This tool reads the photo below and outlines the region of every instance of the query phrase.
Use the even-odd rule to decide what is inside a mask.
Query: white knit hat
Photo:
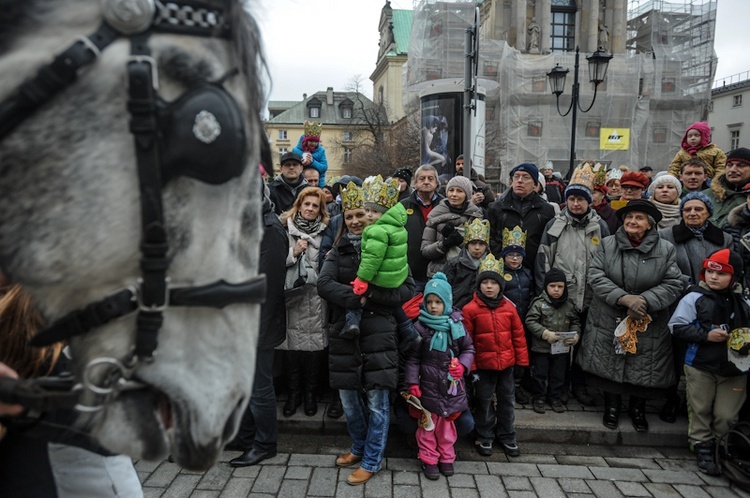
[[[672,183],[675,187],[678,193],[678,199],[682,191],[682,185],[679,179],[672,175],[668,174],[658,175],[658,176],[654,178],[648,188],[648,195],[653,198],[655,189],[660,185],[666,183]]]

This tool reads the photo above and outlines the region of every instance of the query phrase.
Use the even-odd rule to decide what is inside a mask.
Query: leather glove
[[[440,231],[442,235],[446,238],[451,235],[451,234],[456,232],[456,230],[454,226],[448,223],[446,223],[441,229]]]
[[[362,280],[357,277],[354,281],[350,282],[353,287],[353,291],[355,295],[362,296],[367,292],[369,284]]]
[[[463,241],[463,236],[458,232],[454,230],[451,234],[444,238],[442,245],[445,251],[453,247],[459,246]]]
[[[453,379],[458,379],[462,378],[465,370],[464,366],[458,362],[457,358],[453,358],[449,367],[448,372]]]
[[[647,305],[645,300],[642,296],[638,295],[628,295],[630,294],[622,296],[619,300],[620,304],[626,307],[633,312],[644,316],[647,310]]]
[[[408,387],[408,390],[409,394],[418,398],[421,398],[422,394],[421,390],[419,386],[420,385],[413,384]]]
[[[547,330],[544,330],[542,334],[542,339],[546,341],[551,344],[560,339],[560,338],[555,332]]]
[[[563,342],[564,345],[569,346],[573,346],[577,344],[579,340],[580,336],[577,332],[574,337],[566,339]]]

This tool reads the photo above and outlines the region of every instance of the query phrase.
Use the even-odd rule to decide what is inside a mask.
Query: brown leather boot
[[[366,483],[374,474],[371,472],[365,470],[360,467],[356,469],[353,473],[349,475],[347,479],[347,483],[351,485],[360,485]]]
[[[336,465],[340,467],[348,467],[358,463],[362,460],[362,457],[354,455],[350,452],[345,454],[338,457],[336,461]]]

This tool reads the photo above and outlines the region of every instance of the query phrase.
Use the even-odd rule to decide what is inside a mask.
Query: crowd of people
[[[750,256],[750,150],[741,147],[725,154],[712,143],[707,123],[695,123],[687,129],[680,150],[668,170],[657,174],[647,165],[636,171],[584,161],[565,182],[549,162],[540,169],[532,163],[521,163],[510,170],[508,189],[496,196],[476,171],[464,176],[462,156],[454,177],[440,178],[434,165],[396,169],[391,177],[325,179],[327,164],[319,136],[300,138],[300,149],[281,155],[279,173],[264,189],[265,232],[260,263],[270,285],[262,314],[254,390],[238,436],[229,446],[244,452],[229,463],[233,466],[253,465],[276,455],[275,385],[287,391],[282,416],[292,416],[301,405],[307,417],[317,414],[319,397],[329,388],[333,398],[326,415],[335,418],[345,414],[352,445],[336,462],[340,467],[356,467],[346,481],[353,485],[365,483],[381,468],[392,414],[397,429],[413,436],[426,478],[452,475],[456,438],[473,433],[477,453],[489,457],[497,447],[510,457],[521,455],[514,427],[515,403],[529,404],[536,413],[564,412],[571,395],[584,405],[596,405],[595,390],[604,396],[603,426],[615,430],[619,425],[624,395],[627,399],[627,413],[636,431],[647,432],[646,400],[665,400],[658,417],[672,423],[685,409],[690,420],[687,438],[702,472],[718,474],[714,453],[715,442],[736,422],[746,401],[745,340],[750,310],[747,303]]]

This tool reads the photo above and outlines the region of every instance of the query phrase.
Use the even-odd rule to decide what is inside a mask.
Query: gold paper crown
[[[488,245],[489,245],[490,229],[489,221],[477,218],[476,218],[470,223],[468,222],[464,223],[464,228],[465,232],[464,239],[464,243],[467,244],[472,241],[481,241]]]
[[[593,183],[594,187],[603,185],[606,183],[607,175],[607,171],[605,167],[600,163],[596,163],[593,169],[594,178],[593,179]]]
[[[321,133],[322,129],[322,123],[313,121],[311,122],[306,120],[304,123],[304,135],[309,136],[320,138]]]
[[[503,248],[510,246],[517,246],[525,249],[526,240],[527,236],[527,232],[522,230],[519,226],[515,226],[511,231],[506,228],[503,229]]]
[[[485,258],[481,260],[478,269],[478,274],[489,271],[498,273],[500,276],[504,275],[504,264],[502,259],[499,260],[495,258],[493,254],[489,253]]]
[[[344,189],[342,189],[340,193],[342,201],[342,211],[345,211],[353,209],[359,209],[363,208],[363,193],[361,188],[351,180]]]
[[[364,180],[362,189],[365,203],[371,203],[383,207],[387,210],[394,206],[398,200],[399,190],[398,180],[394,178],[389,178],[384,181],[379,174],[375,177],[369,177]]]
[[[569,185],[582,185],[588,187],[589,190],[593,189],[594,183],[594,173],[591,166],[589,162],[585,162],[574,170]]]

